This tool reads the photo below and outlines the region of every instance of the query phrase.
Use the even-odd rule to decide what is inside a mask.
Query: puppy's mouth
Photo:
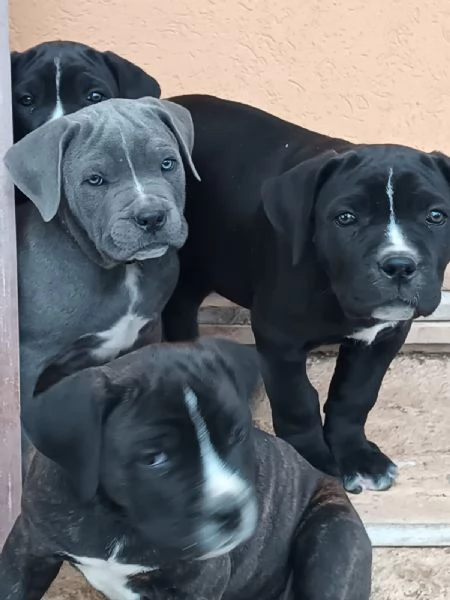
[[[155,244],[147,248],[139,250],[130,260],[135,260],[140,261],[159,258],[165,255],[169,249],[169,244],[159,245]]]
[[[257,525],[258,517],[258,507],[256,498],[252,494],[241,508],[240,513],[235,525],[231,528],[229,524],[219,525],[209,522],[202,529],[199,542],[198,547],[201,552],[196,560],[205,560],[221,556],[230,552],[248,540],[254,533]]]
[[[387,303],[374,309],[372,313],[372,318],[382,321],[407,321],[415,317],[416,307],[413,303],[401,300],[398,300],[393,302]]]

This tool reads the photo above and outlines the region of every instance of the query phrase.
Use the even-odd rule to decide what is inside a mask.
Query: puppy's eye
[[[87,97],[87,100],[92,103],[98,103],[105,99],[105,95],[100,92],[96,91],[91,91]]]
[[[167,158],[162,161],[161,166],[161,170],[167,172],[167,171],[171,171],[175,168],[176,164],[176,160],[172,158]]]
[[[34,99],[32,95],[30,94],[24,94],[18,100],[20,104],[27,107],[28,106],[32,106],[30,105],[34,104]]]
[[[163,452],[151,451],[144,454],[141,459],[141,462],[147,466],[153,468],[162,466],[166,464],[168,460],[167,454]]]
[[[104,181],[104,179],[99,175],[93,174],[95,175],[91,175],[87,180],[88,183],[93,186],[99,186],[103,185]]]
[[[426,218],[426,220],[429,224],[436,225],[441,225],[445,223],[447,219],[447,215],[442,211],[437,209],[434,209],[430,210]]]
[[[356,215],[354,213],[347,211],[346,211],[336,216],[335,221],[338,225],[343,227],[356,223],[357,219]]]

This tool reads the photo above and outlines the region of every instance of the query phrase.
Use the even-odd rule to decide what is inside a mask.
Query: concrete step
[[[374,546],[383,547],[450,546],[450,440],[449,436],[450,410],[450,360],[445,356],[427,356],[412,354],[397,356],[385,378],[378,401],[367,422],[367,436],[376,443],[399,466],[399,477],[397,482],[390,490],[383,492],[364,492],[358,496],[350,493],[349,497],[363,519]],[[309,378],[318,391],[323,405],[335,363],[334,356],[317,354],[311,357],[308,367]],[[263,391],[258,398],[257,406],[254,413],[256,424],[264,430],[271,431],[271,412],[266,396]]]

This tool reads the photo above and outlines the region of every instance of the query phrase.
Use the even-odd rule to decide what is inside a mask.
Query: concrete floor
[[[394,460],[410,466],[402,470],[396,489],[378,494],[368,492],[356,503],[361,502],[361,510],[370,511],[372,504],[378,506],[378,512],[406,516],[408,520],[433,521],[439,511],[439,518],[447,510],[450,515],[450,448],[449,439],[450,417],[450,396],[448,389],[450,378],[450,357],[426,357],[415,355],[401,355],[394,363],[385,380],[379,400],[368,421],[368,433]],[[372,600],[450,600],[450,548],[432,549],[428,548],[418,549],[403,548],[399,549],[374,549],[373,589]],[[45,600],[97,600],[101,597],[89,590],[83,579],[70,568],[64,568]],[[311,379],[324,398],[334,363],[333,357],[324,356],[310,360]],[[433,497],[421,502],[414,503],[414,497],[420,495],[426,470],[427,482],[434,481]],[[267,404],[264,400],[258,407],[255,415],[260,425],[267,429],[270,425],[270,415]],[[429,473],[437,463],[447,472]]]

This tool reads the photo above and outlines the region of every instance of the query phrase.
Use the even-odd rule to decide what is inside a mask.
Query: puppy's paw
[[[348,492],[358,494],[365,490],[383,491],[388,489],[392,486],[396,479],[398,474],[398,467],[373,443],[368,441],[363,445],[358,445],[349,450],[340,457],[339,464],[344,487]]]

